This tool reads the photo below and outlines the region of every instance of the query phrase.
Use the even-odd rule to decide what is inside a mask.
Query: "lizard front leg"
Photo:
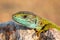
[[[38,40],[41,40],[40,33],[44,31],[43,30],[37,31],[35,28],[35,31],[38,38],[39,36]]]

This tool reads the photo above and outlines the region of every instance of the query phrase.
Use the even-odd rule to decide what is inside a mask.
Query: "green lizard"
[[[48,20],[44,18],[40,17],[39,17],[31,12],[25,11],[21,11],[19,12],[15,13],[17,14],[13,14],[12,19],[16,22],[23,25],[24,26],[30,28],[35,29],[36,32],[39,37],[39,35],[42,31],[43,32],[44,32],[50,29],[54,28],[60,31],[60,27]]]

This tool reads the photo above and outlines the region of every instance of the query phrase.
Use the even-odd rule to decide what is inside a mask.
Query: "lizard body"
[[[60,27],[55,24],[52,22],[44,18],[40,17],[39,17],[33,13],[32,12],[24,11],[20,11],[20,12],[15,13],[17,14],[13,14],[12,19],[16,22],[23,25],[23,26],[34,29],[38,32],[36,32],[39,37],[39,34],[42,32],[44,32],[50,29],[54,28],[60,31]]]

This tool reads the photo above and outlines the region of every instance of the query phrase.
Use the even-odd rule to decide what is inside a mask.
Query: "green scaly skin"
[[[60,27],[48,20],[44,18],[36,16],[36,15],[30,12],[26,11],[21,11],[19,12],[15,13],[17,14],[13,14],[12,19],[16,22],[25,26],[26,27],[31,28],[36,30],[38,32],[36,32],[38,36],[39,36],[41,32],[45,32],[46,31],[54,28],[60,31]]]

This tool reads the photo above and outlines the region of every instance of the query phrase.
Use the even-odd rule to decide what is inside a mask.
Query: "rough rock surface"
[[[34,30],[32,29],[27,28],[17,24],[14,22],[10,21],[5,23],[0,23],[0,40],[38,40],[39,36],[38,38]],[[49,29],[46,33],[42,33],[40,34],[41,36],[41,40],[57,40],[58,39],[59,40],[60,39],[59,36],[54,30],[54,32],[50,30]],[[55,34],[56,36],[54,36]],[[58,36],[57,36],[57,35],[58,35]]]

